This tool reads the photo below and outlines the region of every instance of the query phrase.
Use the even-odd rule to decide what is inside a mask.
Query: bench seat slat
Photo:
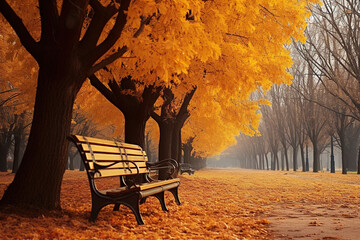
[[[127,164],[122,162],[118,162],[118,163],[108,167],[106,168],[110,169],[127,168],[128,168],[128,166]],[[139,168],[143,168],[146,167],[146,162],[136,162],[136,164]],[[112,163],[108,161],[104,162],[97,161],[96,163],[99,165],[105,166],[110,164]],[[94,164],[92,162],[88,162],[89,166],[89,167],[92,171],[94,168]],[[129,167],[132,168],[136,169],[134,165],[130,163],[129,162]]]
[[[95,162],[96,161],[119,161],[123,160],[138,161],[147,161],[147,157],[139,156],[128,155],[126,160],[126,156],[121,157],[120,154],[108,154],[98,153],[94,153]],[[92,158],[91,153],[85,153],[86,157],[86,158],[88,161],[92,161]]]
[[[76,139],[81,143],[88,143],[86,142],[88,141],[90,144],[94,144],[112,146],[117,147],[116,143],[114,141],[102,139],[94,138],[90,137],[86,137],[87,140],[87,141],[86,141],[84,137],[83,136],[75,135]],[[118,146],[124,147],[126,148],[141,149],[138,145],[132,144],[127,143],[117,142]]]
[[[113,177],[116,176],[120,176],[133,175],[137,173],[137,171],[136,168],[132,169],[131,168],[132,172],[131,172],[127,169],[104,169],[98,170],[101,174],[101,175],[97,173],[95,174],[94,178]],[[145,168],[140,168],[139,170],[139,174],[146,173],[148,173],[148,170]]]
[[[91,148],[94,153],[98,152],[105,153],[110,153],[119,154],[119,152],[121,148],[121,152],[125,157],[125,154],[132,155],[146,156],[146,155],[145,151],[138,150],[132,149],[125,149],[121,147],[119,150],[119,148],[117,147],[104,146],[96,145],[91,145]],[[89,146],[86,144],[81,144],[82,147],[84,152],[90,152]],[[126,150],[126,154],[125,152]]]
[[[175,179],[164,180],[160,180],[155,182],[145,183],[137,186],[140,187],[140,190],[145,190],[160,186],[162,186],[172,183],[176,182],[180,182],[180,179],[178,178],[173,178]]]

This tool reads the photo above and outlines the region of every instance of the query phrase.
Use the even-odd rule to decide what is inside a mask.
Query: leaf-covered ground
[[[179,207],[175,203],[171,194],[166,194],[166,201],[170,212],[163,212],[156,198],[151,198],[140,207],[146,225],[138,226],[133,215],[129,209],[122,206],[118,212],[113,212],[111,205],[102,209],[95,224],[89,223],[88,218],[91,207],[90,192],[85,172],[67,171],[64,177],[61,196],[63,212],[36,212],[24,210],[9,214],[10,209],[1,209],[0,216],[0,233],[1,239],[293,239],[357,239],[356,230],[360,223],[359,213],[360,203],[360,176],[353,174],[346,175],[323,173],[280,172],[239,170],[204,170],[196,172],[193,176],[181,175],[180,198],[183,204]],[[12,174],[0,173],[0,197],[13,178]]]

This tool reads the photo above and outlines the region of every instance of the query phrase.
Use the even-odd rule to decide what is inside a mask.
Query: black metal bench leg
[[[141,215],[139,207],[139,196],[137,195],[133,195],[135,196],[130,197],[125,200],[124,205],[128,206],[131,209],[135,216],[138,224],[140,225],[144,225],[144,222]]]
[[[106,204],[102,202],[104,201],[99,201],[93,200],[92,203],[91,215],[89,219],[89,221],[94,223],[95,222],[99,212],[101,209],[102,208],[106,205]],[[99,200],[98,198],[97,200]]]
[[[164,192],[159,192],[161,193],[158,193],[154,195],[159,201],[161,205],[162,210],[164,211],[168,211],[168,209],[165,203],[164,196]]]
[[[178,187],[174,188],[169,190],[173,195],[177,204],[180,205],[181,205],[181,204],[178,194]]]
[[[113,211],[119,211],[120,203],[119,205],[118,203],[114,205]]]
[[[144,197],[146,198],[142,198],[140,201],[140,204],[142,204],[146,202],[147,197]]]

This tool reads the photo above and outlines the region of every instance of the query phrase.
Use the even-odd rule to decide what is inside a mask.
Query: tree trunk
[[[184,163],[186,163],[190,164],[191,158],[191,153],[193,149],[192,144],[192,142],[194,138],[190,138],[187,142],[188,143],[183,144],[184,158]]]
[[[302,171],[305,172],[306,172],[306,165],[304,153],[304,149],[303,145],[300,145],[301,163],[302,161]]]
[[[72,153],[71,153],[67,156],[69,156],[69,170],[74,170],[75,168],[74,169],[74,164],[75,156],[77,155],[77,151]]]
[[[84,171],[85,169],[85,167],[82,159],[80,159],[80,164],[79,171]]]
[[[181,146],[181,131],[181,127],[178,126],[178,124],[174,124],[174,127],[172,131],[171,149],[171,158],[176,160],[179,164],[181,161],[181,147],[179,149],[179,146]],[[179,152],[180,154],[180,159],[179,156]]]
[[[58,62],[49,62],[47,65],[39,70],[39,75],[34,112],[33,123],[31,129],[29,138],[22,162],[14,179],[5,192],[1,201],[3,204],[24,205],[35,206],[44,209],[60,209],[60,191],[62,179],[67,164],[68,144],[66,138],[70,132],[73,104],[77,93],[81,86],[75,86],[74,78],[79,77],[67,75],[65,77],[60,74],[55,74],[63,69],[58,69]],[[70,62],[66,64],[74,64]]]
[[[287,147],[284,152],[285,156],[285,161],[286,171],[289,171],[289,161]]]
[[[144,150],[145,144],[145,131],[146,121],[148,120],[149,116],[145,119],[140,115],[125,115],[125,142],[128,143],[136,144],[143,148]]]
[[[360,148],[359,146],[358,157],[358,167],[357,174],[360,174]]]
[[[271,170],[275,170],[275,156],[273,152],[271,152]]]
[[[0,172],[6,172],[7,170],[7,157],[9,149],[9,148],[8,144],[1,144],[0,147]]]
[[[298,148],[296,147],[294,148],[293,146],[293,167],[294,171],[297,171],[298,168],[297,159]]]
[[[266,165],[266,169],[269,170],[269,163],[267,153],[263,154],[265,155]]]
[[[173,124],[169,121],[165,121],[159,124],[160,130],[159,149],[159,160],[162,160],[171,158],[171,148],[173,128]]]
[[[319,170],[319,157],[317,145],[315,141],[312,142],[313,146],[313,172],[318,172]]]
[[[14,134],[14,157],[13,164],[12,173],[16,173],[20,164],[21,160],[23,156],[24,146],[24,136],[20,133],[18,132]]]
[[[149,162],[153,162],[154,161],[153,158],[153,153],[151,149],[152,142],[150,136],[150,134],[148,133],[146,133],[145,138],[145,149],[148,159]]]
[[[346,163],[347,170],[350,171],[356,171],[357,169],[357,152],[358,154],[357,144],[353,144],[350,142],[346,141],[347,143],[346,145],[345,143],[344,149],[341,151],[344,151],[344,155]]]
[[[346,154],[346,150],[343,148],[345,148],[345,144],[344,143],[341,147],[341,151],[342,163],[342,174],[347,174],[347,167]]]

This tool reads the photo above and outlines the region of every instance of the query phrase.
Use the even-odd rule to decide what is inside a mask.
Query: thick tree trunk
[[[60,209],[60,191],[62,179],[67,164],[68,144],[66,137],[69,135],[72,115],[72,110],[75,97],[81,85],[75,87],[74,79],[76,76],[58,77],[58,79],[52,79],[57,75],[48,69],[52,69],[58,64],[55,62],[49,62],[50,66],[44,68],[40,68],[33,120],[27,147],[24,154],[23,160],[13,181],[9,186],[2,198],[1,203],[19,205],[29,205],[38,207],[44,209]]]
[[[181,162],[181,148],[179,148],[179,147],[181,143],[181,127],[178,126],[178,124],[174,124],[174,127],[172,131],[172,135],[171,150],[171,158],[174,159],[179,163]],[[180,154],[180,159],[179,156],[179,152]]]
[[[171,152],[172,138],[173,128],[174,124],[169,121],[165,121],[159,124],[160,130],[159,149],[159,160],[162,160],[171,158]]]
[[[125,142],[128,143],[136,144],[145,149],[145,131],[146,121],[148,120],[149,116],[145,118],[144,118],[140,115],[125,115]]]

